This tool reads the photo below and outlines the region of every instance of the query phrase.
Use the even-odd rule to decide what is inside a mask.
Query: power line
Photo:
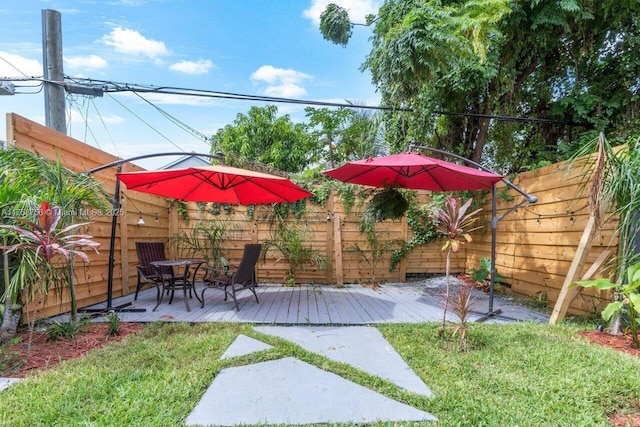
[[[86,113],[83,114],[81,106],[75,99],[70,96],[67,96],[67,100],[68,100],[71,108],[75,107],[82,119],[84,123],[85,127],[84,142],[87,143],[87,133],[90,133],[98,149],[103,150],[94,134],[89,125],[88,119],[89,113],[89,102],[86,103]],[[71,127],[72,122],[70,114],[67,121]]]
[[[140,95],[138,92],[133,92],[134,94],[154,108],[169,120],[173,123],[195,136],[203,140],[204,142],[209,143],[209,138],[204,134],[191,127],[178,119]]]
[[[159,135],[179,150],[185,152],[186,152],[183,148],[178,145],[155,128],[153,126],[143,119],[137,114],[123,104],[114,97],[110,95],[110,98],[117,102],[120,106],[124,108],[133,115]]]
[[[415,109],[399,107],[399,108],[379,106],[358,105],[349,101],[343,103],[323,101],[318,101],[255,95],[249,95],[237,93],[175,87],[169,86],[157,86],[99,80],[76,78],[69,78],[76,83],[94,88],[98,87],[105,92],[120,92],[153,93],[187,96],[261,102],[270,103],[282,103],[313,106],[358,109],[382,111],[416,113]],[[566,122],[557,120],[537,118],[531,118],[464,112],[455,112],[436,110],[432,114],[442,115],[470,117],[495,120],[500,121],[543,124],[555,124],[575,126],[583,126],[584,124]]]
[[[86,95],[101,96],[105,92],[121,92],[156,93],[173,95],[252,101],[271,103],[282,103],[326,107],[332,107],[393,112],[417,113],[413,108],[359,105],[347,100],[343,103],[307,100],[288,98],[241,94],[237,93],[175,87],[146,85],[80,78],[66,77],[65,78],[76,83],[76,87],[69,86],[63,82],[57,82],[49,81],[49,83],[63,85],[67,90],[77,92],[84,90]],[[539,118],[533,118],[464,112],[454,112],[442,110],[434,110],[432,114],[441,115],[479,118],[510,122],[545,124],[552,124],[568,126],[588,126],[584,123],[567,122],[558,120]],[[22,79],[0,79],[1,80],[46,80],[35,78],[24,78]]]
[[[5,58],[2,56],[0,56],[0,59],[23,76],[28,78],[29,76],[25,75],[27,74],[25,73],[18,68]]]
[[[106,124],[102,116],[94,102],[91,99],[91,103],[96,111],[96,113],[98,116],[105,130],[105,131],[109,137],[114,148],[118,156],[118,157],[122,157],[115,142],[112,137]]]

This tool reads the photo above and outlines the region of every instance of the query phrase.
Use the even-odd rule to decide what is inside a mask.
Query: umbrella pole
[[[490,279],[489,302],[488,312],[475,321],[482,322],[487,320],[492,317],[500,315],[502,311],[500,308],[494,311],[493,306],[496,272],[496,245],[497,225],[499,221],[507,215],[516,210],[526,202],[532,204],[538,201],[537,197],[526,192],[504,177],[502,181],[509,187],[524,196],[523,200],[511,208],[505,213],[499,217],[497,215],[497,198],[495,183],[492,187],[492,206],[491,229],[491,266]],[[450,152],[425,146],[421,146],[416,143],[411,143],[409,147],[409,151],[416,149],[430,151],[462,160],[464,162],[479,168],[483,171],[496,174],[496,172],[478,163],[471,160]]]
[[[496,190],[495,183],[492,187],[492,214],[490,223],[491,227],[491,266],[490,275],[489,298],[488,312],[476,320],[476,322],[483,322],[502,313],[501,309],[493,310],[496,269],[496,249],[497,227],[498,219],[496,213],[497,209]]]
[[[115,260],[115,240],[116,234],[118,213],[120,208],[120,180],[116,175],[114,198],[112,202],[113,207],[111,227],[110,246],[108,269],[107,308],[82,308],[77,311],[82,312],[100,314],[107,312],[146,312],[145,308],[124,308],[133,304],[130,302],[116,307],[112,307],[113,291],[113,279]],[[157,153],[137,156],[125,159],[120,159],[100,166],[92,169],[85,173],[90,174],[115,166],[117,167],[117,173],[122,172],[122,164],[132,161],[165,156],[182,156],[186,154],[185,152],[169,152],[165,153]],[[211,159],[217,159],[224,162],[224,157],[220,153],[215,155],[209,154],[191,152],[191,156],[205,157]]]
[[[146,309],[142,308],[125,308],[133,304],[130,302],[114,307],[112,306],[113,294],[113,280],[115,260],[115,240],[116,234],[118,213],[120,209],[120,180],[116,175],[115,189],[114,198],[112,202],[113,208],[111,223],[111,230],[108,265],[107,296],[106,308],[88,308],[80,309],[79,311],[87,313],[97,313],[95,314],[114,312],[146,312]],[[122,172],[122,163],[117,164],[117,173]]]

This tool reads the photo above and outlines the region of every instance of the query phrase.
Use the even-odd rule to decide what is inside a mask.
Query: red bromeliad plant
[[[92,249],[97,253],[98,243],[92,240],[92,236],[84,234],[67,234],[71,231],[91,223],[86,222],[70,225],[56,232],[56,227],[62,216],[61,208],[57,206],[51,207],[48,202],[43,202],[40,206],[38,213],[38,224],[22,218],[10,218],[19,225],[0,224],[0,228],[6,229],[13,234],[17,243],[0,248],[10,253],[15,251],[20,253],[21,261],[17,271],[10,280],[7,292],[22,296],[28,303],[35,300],[38,294],[47,294],[52,286],[57,287],[63,279],[70,280],[69,276],[64,273],[77,255],[84,263],[90,261],[84,249]]]
[[[436,232],[445,238],[445,242],[442,248],[443,251],[447,250],[446,267],[446,290],[444,311],[442,328],[440,332],[444,338],[446,323],[446,316],[449,302],[450,284],[450,262],[451,254],[458,251],[461,244],[473,241],[469,233],[483,227],[479,226],[473,227],[478,218],[477,215],[481,210],[481,208],[469,213],[466,213],[472,203],[473,199],[469,199],[463,205],[461,199],[452,197],[446,197],[443,207],[438,207],[431,210],[431,214],[436,224]]]

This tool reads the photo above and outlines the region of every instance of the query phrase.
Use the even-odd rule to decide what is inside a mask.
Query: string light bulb
[[[141,213],[140,212],[139,218],[137,222],[137,225],[145,225],[145,222],[143,218],[142,217]]]

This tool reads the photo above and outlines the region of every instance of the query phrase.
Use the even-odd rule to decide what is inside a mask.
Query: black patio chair
[[[167,260],[164,248],[164,243],[159,241],[149,241],[147,242],[135,242],[137,258],[138,258],[137,273],[137,285],[134,300],[137,300],[139,290],[146,285],[152,285],[156,286],[158,293],[158,299],[163,277],[160,277],[157,269],[149,264],[154,261],[163,261]],[[165,279],[171,277],[173,272],[171,267],[164,267],[160,270]]]
[[[204,307],[204,294],[207,289],[214,288],[223,290],[225,294],[224,300],[227,301],[228,295],[233,299],[235,309],[239,312],[239,306],[236,296],[236,292],[240,290],[247,289],[251,291],[255,297],[257,303],[259,303],[255,288],[257,284],[255,270],[256,265],[261,253],[262,244],[245,244],[242,258],[236,270],[224,268],[223,270],[207,267],[205,276],[203,280],[204,288],[201,293],[201,307]]]

